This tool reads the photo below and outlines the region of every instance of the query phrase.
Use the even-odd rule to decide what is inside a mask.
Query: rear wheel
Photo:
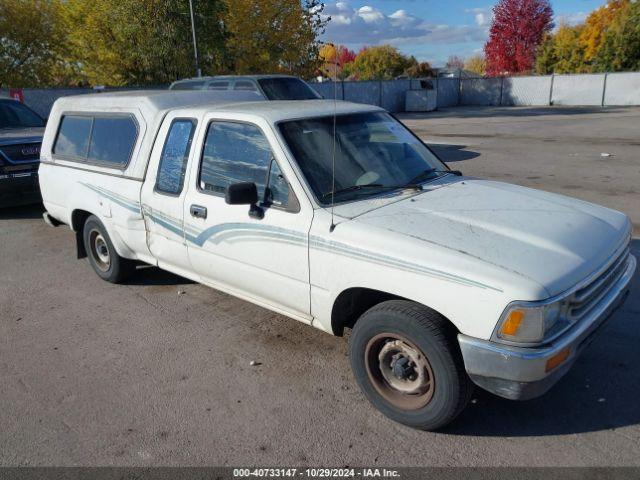
[[[444,317],[429,309],[413,302],[394,300],[379,304],[369,310],[357,321],[350,339],[349,354],[353,371],[362,390],[371,403],[389,418],[409,426],[425,430],[435,430],[451,422],[465,407],[472,392],[472,385],[465,371],[454,330]]]
[[[84,225],[83,236],[85,248],[91,265],[96,273],[104,280],[114,283],[118,283],[122,281],[132,274],[135,269],[135,263],[118,255],[106,230],[98,218],[92,215],[87,220]]]

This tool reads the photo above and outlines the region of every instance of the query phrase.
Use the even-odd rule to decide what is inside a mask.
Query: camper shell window
[[[134,116],[129,114],[73,114],[65,114],[62,118],[52,153],[58,158],[124,170],[128,166],[137,140],[139,131],[138,124]]]

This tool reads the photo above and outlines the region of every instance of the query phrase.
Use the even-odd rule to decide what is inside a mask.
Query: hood
[[[473,179],[459,179],[453,182],[383,206],[355,217],[354,221],[401,234],[425,242],[425,249],[434,244],[468,255],[535,281],[547,290],[549,296],[554,296],[573,286],[604,264],[629,236],[630,223],[625,214],[568,197],[503,183]]]
[[[42,142],[45,129],[43,128],[15,128],[17,129],[8,128],[6,129],[0,129],[0,144],[31,143],[38,142]]]

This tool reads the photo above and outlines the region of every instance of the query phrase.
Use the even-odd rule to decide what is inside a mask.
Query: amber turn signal
[[[505,322],[503,324],[500,332],[504,335],[515,336],[525,315],[523,311],[519,310],[513,310],[509,315]]]
[[[549,372],[554,369],[567,360],[570,355],[571,351],[571,347],[566,347],[558,353],[552,357],[547,360],[546,365],[546,372]]]

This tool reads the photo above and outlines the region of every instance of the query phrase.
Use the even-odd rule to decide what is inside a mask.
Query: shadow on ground
[[[152,286],[174,286],[192,284],[196,282],[166,271],[154,266],[146,265],[137,266],[136,272],[124,282],[127,285]]]
[[[34,205],[29,205],[13,207],[6,207],[0,208],[0,220],[23,219],[32,219],[41,218],[43,213],[45,210],[43,204],[32,204]]]
[[[447,163],[457,162],[469,160],[479,157],[481,154],[475,151],[467,150],[467,147],[463,145],[430,144],[429,146],[441,160]]]
[[[566,376],[543,397],[525,402],[515,402],[502,399],[477,388],[472,402],[456,421],[442,432],[447,434],[485,436],[541,436],[598,431],[640,424],[640,409],[637,402],[640,397],[640,370],[637,366],[640,341],[640,270],[636,270],[635,277],[632,281],[631,292],[624,306],[613,315],[608,324],[581,356]],[[632,241],[632,254],[640,258],[640,238]]]
[[[578,115],[599,114],[615,112],[628,110],[628,107],[599,107],[597,106],[591,107],[551,106],[541,107],[516,107],[512,106],[492,107],[481,106],[483,107],[461,106],[459,107],[442,108],[432,112],[408,113],[404,113],[399,115],[401,119],[408,119],[412,120],[440,118],[478,118],[501,117],[527,117],[561,115]]]

